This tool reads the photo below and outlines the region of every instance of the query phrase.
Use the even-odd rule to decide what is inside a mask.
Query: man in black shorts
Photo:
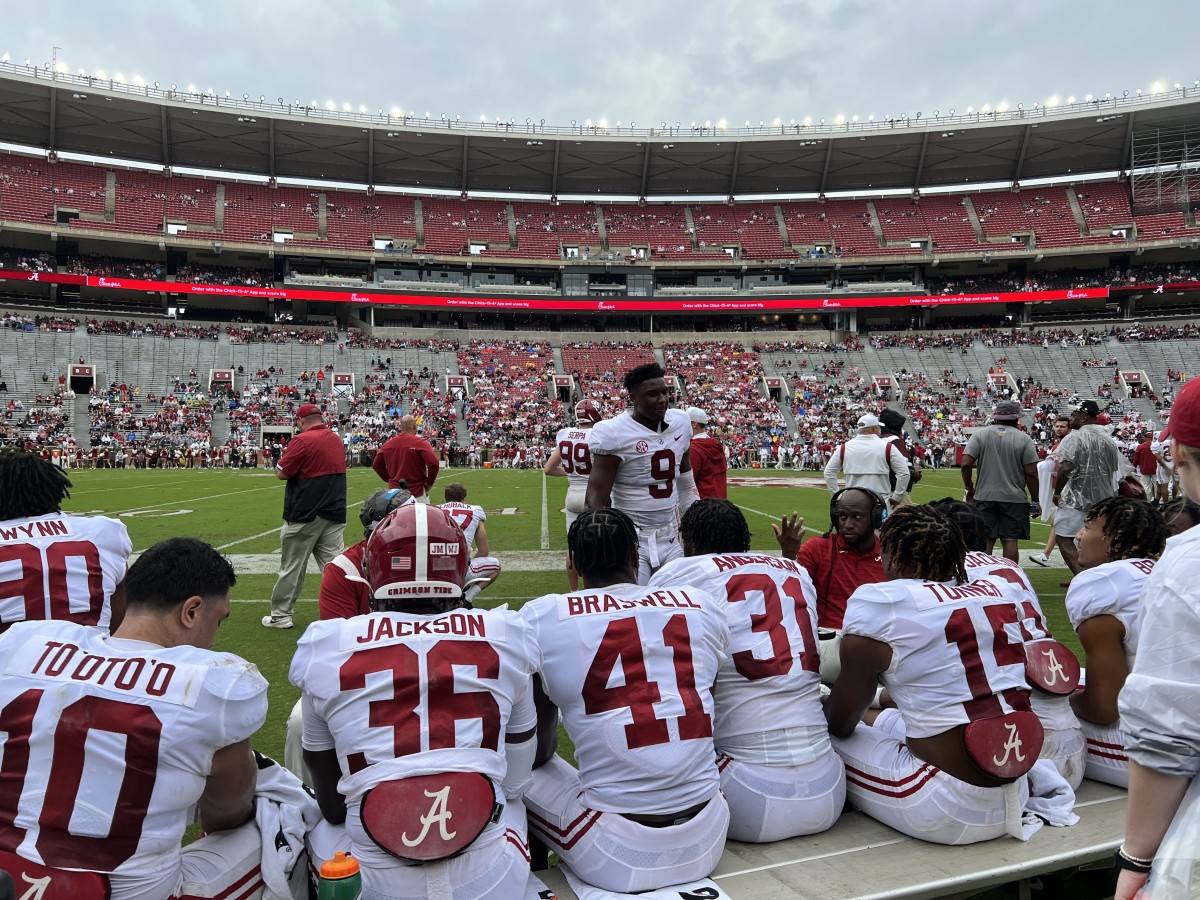
[[[1020,405],[1013,401],[1002,401],[994,408],[992,423],[976,431],[969,439],[962,460],[961,469],[967,502],[975,505],[987,523],[992,550],[997,538],[1001,540],[1004,556],[1015,562],[1019,561],[1018,541],[1030,538],[1030,516],[1040,514],[1038,503],[1037,453],[1032,439],[1017,427],[1022,413]],[[972,470],[979,469],[977,485],[972,483]]]

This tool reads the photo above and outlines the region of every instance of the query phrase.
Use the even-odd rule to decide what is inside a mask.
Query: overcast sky
[[[1198,0],[1147,0],[1141,5],[1113,0],[825,0],[635,0],[601,0],[595,3],[479,0],[298,0],[274,4],[258,0],[43,0],[6,4],[0,29],[0,53],[39,64],[50,60],[53,45],[70,68],[207,89],[340,104],[478,120],[480,115],[569,125],[572,119],[656,125],[661,121],[727,121],[731,127],[761,120],[897,115],[1034,101],[1149,88],[1155,81],[1192,83],[1200,74],[1194,43],[1200,24]]]

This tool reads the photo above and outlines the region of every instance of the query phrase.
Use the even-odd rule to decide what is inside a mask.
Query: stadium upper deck
[[[411,116],[327,111],[281,99],[277,104],[106,81],[3,63],[0,67],[0,136],[29,150],[0,158],[0,219],[8,248],[63,257],[86,254],[157,259],[164,274],[211,262],[223,249],[240,253],[235,265],[275,270],[258,288],[179,287],[180,276],[128,282],[52,272],[38,279],[113,296],[115,291],[158,292],[163,312],[173,292],[258,299],[267,313],[271,300],[329,300],[419,307],[598,312],[796,311],[933,304],[923,286],[930,277],[1000,273],[1020,282],[1058,267],[1127,268],[1132,261],[1178,263],[1200,249],[1200,188],[1187,138],[1200,132],[1200,85],[1063,106],[817,125],[797,123],[727,129],[664,123],[653,129],[415,120]],[[1081,295],[970,298],[974,304],[1090,299],[1101,313],[1108,289]],[[1136,167],[1151,144],[1186,158],[1172,173]],[[112,158],[113,164],[68,162],[60,152]],[[535,200],[534,195],[596,195],[596,201]],[[757,298],[720,308],[712,303],[732,293]],[[637,298],[704,293],[704,302]],[[205,177],[175,174],[172,167],[202,167]],[[1116,171],[1118,178],[1072,181],[1084,175]],[[509,296],[480,303],[469,298],[484,291]],[[1061,183],[1019,186],[1019,180],[1048,177]],[[478,198],[477,191],[508,191],[512,198]],[[879,292],[913,296],[864,303]],[[427,189],[460,190],[461,196],[419,194]],[[998,181],[1012,186],[998,191],[970,186]],[[780,202],[733,197],[777,193]],[[162,171],[130,168],[134,161],[162,166]],[[845,288],[848,268],[863,289]],[[729,196],[727,203],[677,197]],[[278,184],[281,178],[311,179],[307,185]],[[641,195],[636,204],[602,198]]]
[[[172,166],[414,189],[511,192],[515,194],[654,197],[830,194],[1014,181],[1129,170],[1135,131],[1180,129],[1200,125],[1200,83],[1136,95],[1110,96],[1059,106],[923,114],[863,122],[774,121],[734,129],[696,123],[662,122],[656,127],[613,127],[589,123],[558,127],[532,122],[465,123],[447,118],[414,118],[413,113],[324,110],[282,97],[276,103],[178,90],[176,86],[134,85],[0,62],[0,132],[6,141],[31,147]]]

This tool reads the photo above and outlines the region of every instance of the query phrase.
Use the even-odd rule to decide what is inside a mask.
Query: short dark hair
[[[446,502],[460,502],[465,500],[467,496],[467,488],[461,483],[453,482],[445,485],[444,492]]]
[[[925,504],[957,524],[962,533],[968,552],[986,552],[990,546],[987,522],[977,508],[960,500],[947,497]]]
[[[1092,506],[1085,518],[1086,523],[1103,517],[1102,534],[1110,541],[1109,560],[1145,558],[1157,558],[1164,549],[1167,533],[1165,521],[1161,513],[1147,501],[1115,496],[1098,501]]]
[[[750,548],[751,533],[742,510],[727,499],[705,498],[692,504],[684,514],[680,524],[680,535],[684,545],[699,554],[720,553],[746,553]]]
[[[1160,509],[1165,523],[1169,526],[1176,517],[1182,516],[1191,521],[1192,525],[1188,528],[1200,525],[1200,505],[1185,497],[1180,497]]]
[[[175,608],[191,596],[218,597],[228,592],[236,582],[236,574],[228,559],[206,542],[194,538],[178,537],[163,541],[146,550],[129,569],[125,577],[127,607],[163,613]]]
[[[631,394],[646,381],[659,378],[664,378],[666,373],[662,366],[655,362],[651,362],[637,367],[631,370],[624,377],[624,388]]]
[[[622,571],[629,564],[634,550],[638,544],[637,530],[632,520],[627,514],[610,507],[587,510],[579,515],[572,524],[568,534],[568,547],[576,571],[583,577],[595,576]]]
[[[71,482],[62,470],[32,453],[21,451],[0,452],[0,521],[27,518],[54,513],[60,511],[62,500],[70,496]]]

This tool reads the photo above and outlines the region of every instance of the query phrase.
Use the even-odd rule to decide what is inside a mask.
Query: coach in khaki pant
[[[289,629],[293,627],[292,612],[303,584],[309,555],[313,556],[322,568],[343,550],[347,489],[345,455],[342,439],[325,427],[321,411],[315,404],[303,404],[296,413],[300,431],[291,440],[276,467],[276,476],[287,482],[284,501],[280,572],[271,599],[271,614],[263,618],[262,623],[267,628]]]

